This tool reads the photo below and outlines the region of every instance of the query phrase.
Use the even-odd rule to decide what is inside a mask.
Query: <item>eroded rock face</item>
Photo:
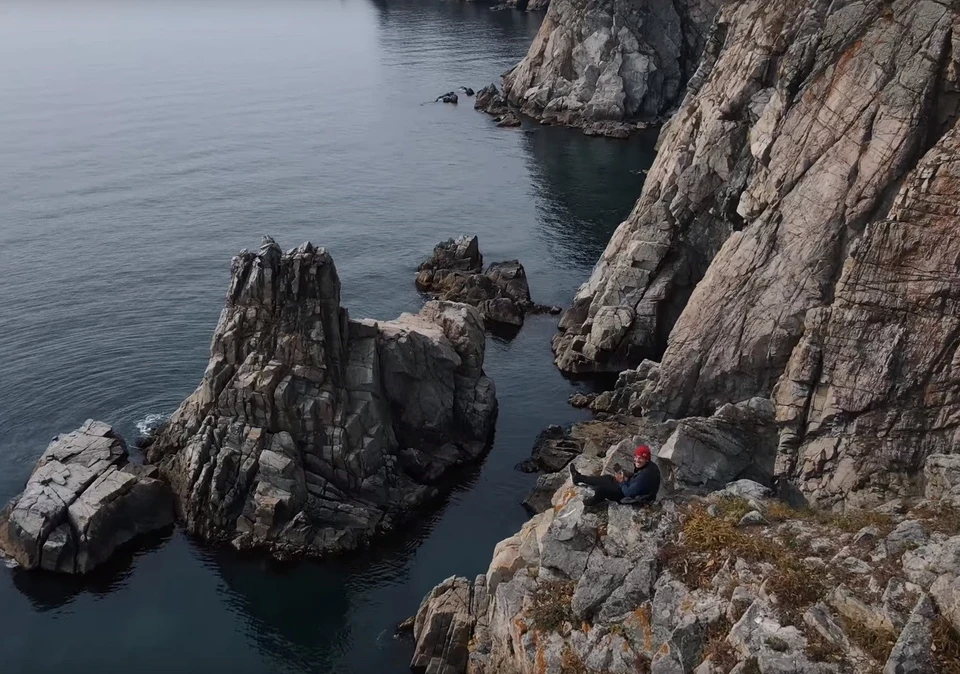
[[[540,29],[526,57],[504,77],[504,90],[507,98],[522,108],[524,113],[547,122],[584,127],[596,134],[620,136],[620,130],[630,130],[626,122],[658,119],[678,103],[686,83],[696,67],[710,25],[722,0],[681,0],[677,3],[642,0],[588,2],[584,0],[557,0],[551,3]]]
[[[660,137],[660,150],[633,213],[617,230],[590,278],[562,318],[554,344],[558,367],[567,372],[618,372],[661,355],[658,381],[644,396],[643,407],[677,416],[711,413],[725,403],[770,395],[804,329],[806,311],[832,302],[845,257],[868,224],[887,212],[892,192],[954,116],[956,107],[953,29],[958,25],[956,7],[931,1],[828,3],[815,0],[776,4],[747,0],[725,5],[683,103]]]
[[[420,313],[385,322],[350,320],[340,301],[340,282],[331,256],[308,243],[285,253],[268,237],[258,253],[243,251],[233,261],[230,291],[213,339],[210,362],[196,391],[178,408],[149,449],[148,459],[158,464],[174,488],[185,525],[192,532],[209,539],[229,541],[238,548],[264,547],[277,556],[301,553],[317,555],[356,548],[404,518],[411,508],[437,492],[430,485],[453,467],[478,458],[486,449],[497,411],[494,383],[483,374],[485,343],[481,318],[472,306],[430,301]]]
[[[125,442],[106,423],[90,420],[73,432],[56,437],[41,457],[23,492],[12,500],[0,514],[0,548],[26,570],[39,568],[66,573],[86,573],[109,558],[117,548],[139,535],[168,526],[173,522],[173,501],[169,488],[159,480],[140,475],[139,467],[127,466],[128,455]]]
[[[960,646],[956,633],[932,648],[934,623],[942,618],[959,625],[960,535],[937,535],[942,542],[896,551],[884,545],[886,531],[944,526],[921,508],[884,519],[871,512],[872,525],[853,534],[845,518],[811,517],[807,511],[795,511],[795,517],[761,485],[742,480],[704,497],[683,493],[665,498],[651,509],[607,502],[594,508],[584,506],[585,489],[572,486],[564,470],[549,505],[496,547],[485,578],[450,578],[433,590],[420,606],[414,670],[450,674],[530,674],[579,671],[670,674],[762,671],[801,674],[880,671],[896,673],[941,671],[949,650]],[[578,469],[589,475],[608,469],[618,452],[611,446],[604,457],[577,457]],[[747,529],[737,524],[747,508],[754,517]],[[886,642],[886,648],[864,648],[868,638]]]
[[[464,236],[439,243],[435,248],[433,256],[419,267],[415,283],[417,288],[442,300],[461,302],[477,307],[488,325],[516,328],[522,327],[526,313],[559,313],[559,309],[535,304],[531,298],[525,270],[518,260],[492,263],[484,272],[477,236],[469,237]]]
[[[942,138],[904,182],[886,218],[871,223],[854,246],[837,283],[833,303],[807,313],[803,338],[794,350],[777,390],[778,418],[784,426],[780,472],[794,480],[811,500],[828,504],[841,500],[864,505],[921,491],[921,470],[927,465],[927,487],[931,496],[948,496],[957,478],[956,462],[951,456],[930,456],[954,453],[960,416],[960,372],[958,368],[957,334],[960,329],[960,286],[955,279],[960,248],[955,204],[960,182],[960,134],[955,129]]]

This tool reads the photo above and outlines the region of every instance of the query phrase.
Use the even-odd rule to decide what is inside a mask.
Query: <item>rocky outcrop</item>
[[[474,105],[475,109],[496,116],[504,115],[511,112],[509,105],[502,95],[495,83],[491,83],[479,91],[476,96]]]
[[[173,521],[173,501],[168,487],[142,467],[129,464],[125,441],[105,423],[89,420],[77,430],[54,438],[38,462],[23,492],[12,500],[0,514],[0,550],[15,560],[22,568],[81,574],[91,570],[108,559],[119,547],[138,536],[170,525]]]
[[[809,310],[829,305],[844,289],[836,284],[848,255],[866,256],[890,227],[867,225],[883,221],[897,186],[952,122],[957,108],[953,35],[959,10],[951,4],[910,0],[828,3],[815,0],[773,4],[752,0],[725,4],[682,105],[660,136],[660,150],[633,213],[617,230],[590,278],[562,318],[554,344],[558,367],[573,373],[618,372],[637,365],[645,358],[660,359],[659,378],[643,395],[643,409],[679,416],[710,413],[726,403],[770,395],[802,335],[822,333],[823,312],[805,319]],[[885,347],[870,354],[876,360],[891,352],[892,331]],[[873,405],[860,387],[856,387],[857,405]],[[950,304],[942,289],[925,302]],[[937,339],[951,330],[946,323],[936,328]],[[869,239],[857,244],[866,229]]]
[[[430,301],[420,313],[385,322],[351,320],[340,302],[340,282],[330,254],[307,243],[286,253],[267,237],[258,253],[243,251],[233,260],[230,290],[212,341],[210,360],[198,389],[181,404],[149,449],[148,458],[158,464],[173,487],[186,529],[207,539],[229,541],[238,548],[263,547],[279,557],[300,553],[316,555],[353,549],[394,526],[438,490],[433,486],[456,466],[479,458],[487,447],[497,410],[494,384],[483,372],[485,342],[481,318],[472,306]]]
[[[517,328],[522,327],[526,313],[559,313],[559,309],[535,304],[531,298],[525,270],[517,260],[493,263],[484,271],[477,237],[463,237],[442,242],[436,246],[432,257],[420,265],[415,283],[418,289],[442,300],[461,302],[477,307],[488,325]]]
[[[938,543],[915,544],[907,551],[894,545],[907,529],[945,532],[942,518],[929,512],[930,502],[910,510],[891,504],[885,511],[851,513],[841,516],[794,511],[766,497],[767,489],[745,480],[702,498],[678,494],[649,509],[612,503],[585,508],[583,490],[564,480],[553,496],[550,506],[496,546],[487,574],[474,580],[451,577],[429,594],[418,611],[414,670],[455,674],[532,674],[542,672],[668,673],[781,672],[820,674],[847,672],[941,672],[960,646],[958,598],[960,585],[960,530],[936,534]],[[606,458],[576,458],[582,473],[609,472],[619,453],[610,447]]]
[[[550,6],[527,56],[504,77],[504,91],[509,100],[522,108],[524,113],[546,122],[587,128],[592,134],[621,135],[637,127],[633,122],[658,120],[679,102],[686,83],[695,70],[711,24],[722,0],[680,0],[676,2],[637,0],[588,2],[584,0],[555,0]]]
[[[956,275],[960,246],[956,196],[960,187],[960,133],[955,129],[942,138],[907,177],[885,218],[869,223],[847,259],[830,305],[807,312],[802,338],[792,354],[777,391],[778,417],[784,427],[780,470],[813,501],[830,504],[840,500],[864,506],[921,491],[921,474],[927,460],[927,484],[931,494],[948,492],[957,477],[954,459],[930,455],[954,453],[960,422],[960,380],[958,340],[960,333],[960,284]]]
[[[726,404],[711,417],[693,417],[682,420],[657,454],[659,462],[668,467],[666,478],[679,485],[720,489],[726,484],[739,479],[748,479],[769,485],[773,480],[778,438],[774,415],[774,406],[770,400],[756,398],[736,404]]]

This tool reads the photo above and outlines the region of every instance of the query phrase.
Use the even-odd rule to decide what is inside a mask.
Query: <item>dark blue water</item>
[[[225,295],[231,256],[269,233],[287,248],[308,239],[331,250],[343,280],[343,299],[353,316],[390,317],[421,306],[412,283],[415,267],[439,239],[476,232],[487,260],[518,257],[528,269],[535,301],[567,303],[638,194],[653,149],[649,138],[629,143],[588,138],[558,129],[502,130],[466,105],[421,104],[462,84],[479,89],[520,59],[536,31],[541,16],[443,0],[247,2],[6,2],[0,9],[0,500],[17,493],[50,438],[92,417],[111,422],[130,439],[148,415],[168,413],[195,387],[206,364],[208,344]],[[512,342],[488,340],[487,370],[497,382],[501,405],[495,446],[483,465],[433,516],[358,559],[281,566],[199,544],[175,530],[81,581],[0,569],[0,672],[23,672],[404,672],[410,645],[391,639],[392,625],[414,612],[426,590],[449,575],[483,572],[496,542],[516,530],[526,517],[518,503],[533,479],[513,470],[543,426],[581,418],[565,401],[574,388],[553,369],[548,345],[556,318],[535,316]]]

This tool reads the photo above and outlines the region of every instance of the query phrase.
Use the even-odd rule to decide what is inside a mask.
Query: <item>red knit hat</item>
[[[635,458],[644,458],[650,461],[651,457],[651,452],[649,447],[645,445],[642,445],[637,447],[634,454]]]

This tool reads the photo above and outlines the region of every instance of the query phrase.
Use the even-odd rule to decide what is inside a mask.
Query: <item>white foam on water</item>
[[[168,415],[164,414],[149,414],[135,424],[138,431],[142,436],[148,436],[151,434],[167,419]]]

